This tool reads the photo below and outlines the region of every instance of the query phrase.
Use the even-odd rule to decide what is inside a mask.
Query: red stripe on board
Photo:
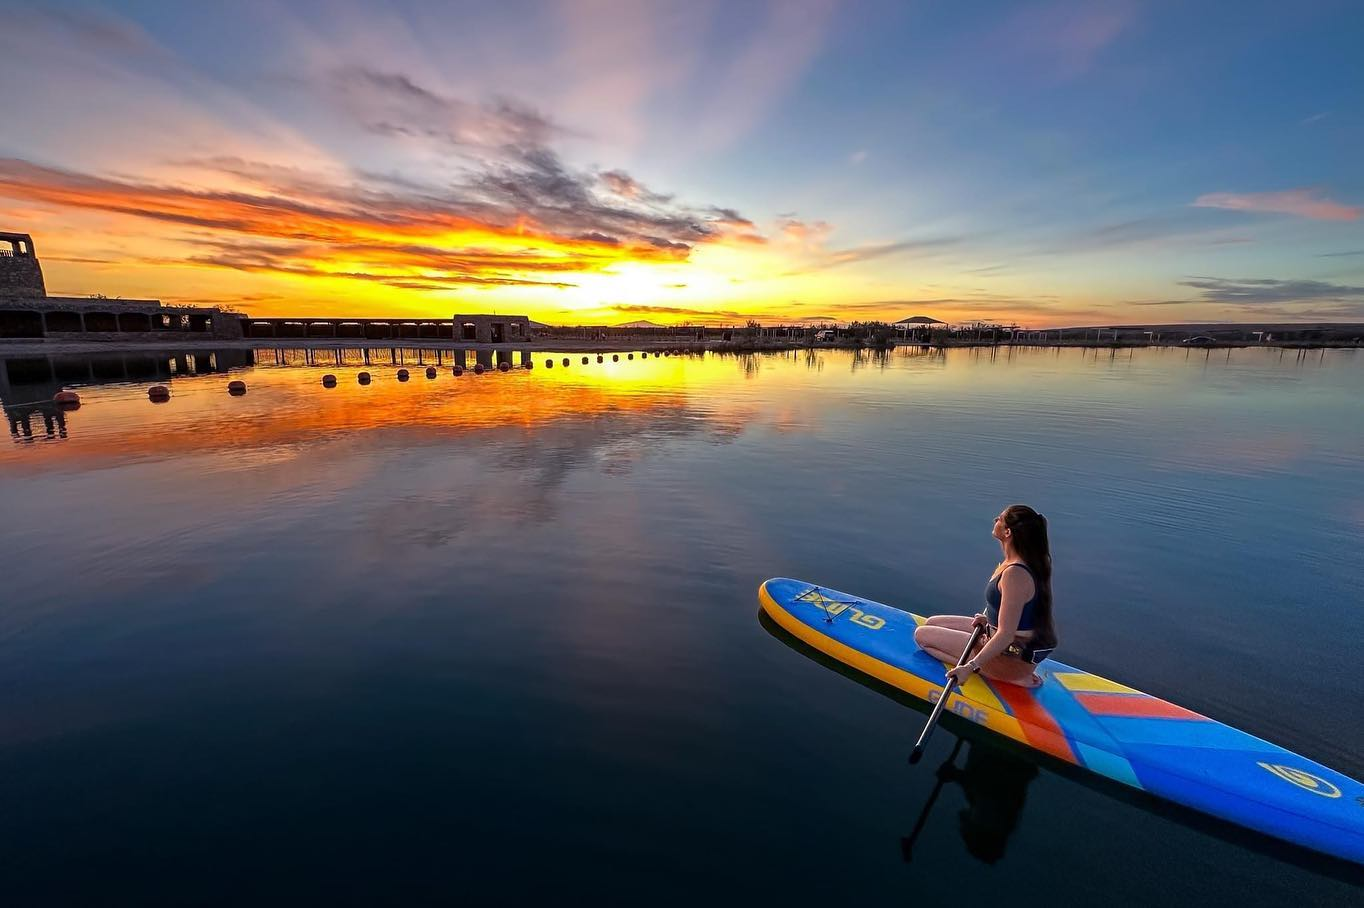
[[[1150,696],[1115,693],[1074,693],[1075,699],[1093,715],[1124,717],[1162,718],[1192,720],[1211,721],[1204,716],[1168,702]]]
[[[1029,745],[1071,763],[1079,763],[1061,728],[1048,711],[1038,704],[1031,690],[1015,685],[1003,682],[990,684],[991,689],[1011,708]]]

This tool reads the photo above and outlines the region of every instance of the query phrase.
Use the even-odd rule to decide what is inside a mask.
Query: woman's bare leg
[[[952,628],[929,623],[917,627],[914,634],[915,642],[925,651],[934,657],[950,664],[956,664],[972,635],[969,630]],[[969,628],[971,619],[963,619]],[[961,617],[959,616],[939,616],[943,617]]]
[[[916,629],[914,636],[915,641],[925,652],[950,665],[955,665],[970,638],[972,627],[972,619],[961,616],[935,616]],[[981,666],[981,673],[990,679],[1029,688],[1039,686],[1042,680],[1033,672],[1034,666],[1019,659],[1008,656],[998,656]]]

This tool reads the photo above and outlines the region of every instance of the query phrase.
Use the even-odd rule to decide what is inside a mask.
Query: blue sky
[[[550,321],[896,318],[922,312],[957,321],[983,317],[1036,325],[1265,319],[1364,320],[1364,6],[1348,3],[874,3],[870,2],[510,3],[5,3],[1,37],[0,227],[34,232],[54,289],[218,301],[265,314],[324,310],[341,298],[349,310],[447,313],[455,303],[516,305]]]

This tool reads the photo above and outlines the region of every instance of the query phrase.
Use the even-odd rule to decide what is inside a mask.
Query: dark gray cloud
[[[364,129],[375,134],[429,140],[453,150],[493,150],[541,145],[569,132],[530,107],[500,97],[476,103],[445,95],[420,85],[404,74],[355,65],[334,69],[313,83],[323,96]]]
[[[1241,305],[1252,305],[1323,301],[1346,303],[1364,299],[1364,286],[1344,285],[1312,280],[1248,279],[1230,279],[1210,277],[1194,277],[1179,284],[1201,291],[1200,299],[1192,302],[1220,302]]]
[[[1026,299],[987,293],[964,293],[957,296],[943,296],[913,299],[860,301],[838,304],[839,311],[845,313],[865,313],[871,315],[880,315],[895,309],[902,310],[901,318],[913,315],[934,315],[933,308],[940,306],[959,312],[970,313],[978,317],[988,317],[996,313],[1048,315],[1055,314],[1057,298],[1053,295],[1040,295]],[[1065,308],[1066,313],[1097,314],[1102,310]],[[793,303],[789,308],[799,308],[807,304]]]
[[[605,245],[620,245],[620,240],[616,237],[610,236],[597,232],[592,231],[575,236],[575,238],[586,242],[590,242]]]
[[[1080,253],[1147,247],[1191,246],[1210,247],[1237,245],[1253,242],[1251,238],[1242,234],[1230,233],[1223,227],[1210,227],[1207,211],[1198,209],[1190,209],[1162,215],[1138,218],[1086,228],[1047,242],[1020,254],[1028,256],[1068,256]]]
[[[1360,249],[1358,250],[1353,250],[1318,254],[1318,257],[1343,257],[1364,256],[1364,249]]]
[[[1354,302],[1348,302],[1319,304],[1315,303],[1290,307],[1284,306],[1256,307],[1254,314],[1261,319],[1282,319],[1286,321],[1358,322],[1364,320],[1364,299]]]
[[[962,242],[961,237],[935,237],[937,238],[913,239],[890,243],[865,245],[831,252],[828,267],[911,253],[929,252],[956,246]]]
[[[717,223],[735,227],[751,229],[755,227],[754,223],[731,208],[710,207],[707,211],[708,219]]]
[[[814,264],[787,272],[786,276],[799,275],[872,260],[885,257],[906,256],[919,256],[926,257],[957,246],[964,242],[963,238],[954,236],[914,239],[886,243],[870,244],[836,250],[826,250],[819,254]],[[789,236],[791,225],[798,223],[786,218],[781,224]]]
[[[634,198],[613,192],[604,197],[596,191],[602,184],[601,175],[568,167],[551,148],[540,146],[521,148],[510,162],[489,165],[480,171],[471,171],[457,190],[492,209],[510,210],[557,234],[571,236],[592,232],[604,234],[626,244],[676,252],[677,258],[685,258],[694,244],[751,235],[753,223],[732,209],[713,206],[694,208],[667,200],[672,198],[644,190]],[[631,179],[621,171],[613,171],[615,182]]]
[[[670,194],[661,194],[647,188],[633,177],[621,170],[607,170],[599,174],[599,179],[608,191],[624,198],[647,204],[664,205],[673,202],[674,196]]]
[[[1349,321],[1364,319],[1364,287],[1301,279],[1232,279],[1196,276],[1181,282],[1182,286],[1201,291],[1196,298],[1128,301],[1133,305],[1147,307],[1165,307],[1218,304],[1230,315],[1252,315],[1258,319]]]
[[[645,237],[646,241],[655,248],[683,252],[688,251],[690,247],[687,244],[669,240],[662,237]]]

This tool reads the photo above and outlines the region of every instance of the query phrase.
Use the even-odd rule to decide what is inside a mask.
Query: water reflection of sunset
[[[752,415],[750,407],[709,404],[705,412],[689,410],[688,383],[709,384],[731,374],[735,363],[718,359],[644,358],[581,362],[582,354],[536,352],[532,368],[474,374],[472,366],[456,378],[446,352],[435,379],[426,379],[423,364],[263,366],[231,374],[245,379],[249,390],[242,398],[226,394],[227,374],[179,377],[168,382],[173,395],[167,404],[149,402],[143,383],[81,388],[82,407],[66,416],[71,437],[45,446],[38,460],[20,446],[0,447],[0,464],[33,467],[57,463],[86,465],[230,451],[235,464],[294,457],[310,442],[380,433],[417,447],[468,434],[531,430],[552,425],[625,418],[641,431],[674,431],[676,417],[695,424],[710,421],[716,431],[729,435]],[[321,377],[330,372],[338,377],[336,388],[323,387]],[[413,377],[404,383],[395,377],[399,367],[409,369]],[[369,386],[356,381],[361,370],[374,376]]]
[[[1205,357],[1157,350],[1113,356],[1086,351],[1011,349],[999,353],[901,348],[890,352],[800,351],[764,355],[643,356],[640,352],[598,355],[545,350],[531,352],[532,367],[474,374],[475,356],[469,355],[465,374],[455,377],[451,351],[371,350],[368,364],[360,350],[258,351],[255,368],[170,378],[171,401],[153,405],[146,396],[147,381],[79,387],[84,405],[65,417],[66,437],[24,439],[0,448],[0,463],[14,470],[59,464],[106,464],[208,453],[229,454],[222,468],[295,457],[312,443],[373,436],[411,446],[432,445],[454,438],[533,433],[546,427],[593,426],[650,434],[696,434],[732,439],[755,425],[777,433],[821,432],[831,422],[861,422],[869,439],[883,432],[877,421],[891,418],[913,424],[937,414],[989,414],[997,424],[1028,418],[1039,426],[1099,418],[1071,394],[1077,382],[1090,383],[1105,424],[1133,430],[1152,406],[1180,407],[1189,395],[1252,382],[1263,391],[1254,408],[1263,420],[1238,424],[1244,450],[1281,452],[1276,469],[1310,454],[1274,389],[1287,370],[1269,355],[1251,351],[1213,363]],[[1215,456],[1214,436],[1194,434],[1181,451],[1209,453],[1181,458],[1220,469],[1255,467],[1247,456]],[[17,388],[14,404],[49,398],[53,391]],[[230,378],[244,378],[250,390],[241,398],[225,392]],[[1140,432],[1128,441],[1128,457],[1144,447]],[[339,378],[336,388],[323,388],[320,377],[330,372]],[[1326,367],[1350,369],[1343,354]],[[372,385],[357,384],[360,371],[372,373]],[[397,381],[398,368],[410,369],[410,381]],[[427,365],[436,365],[437,379],[424,378]],[[930,447],[936,440],[926,435],[916,443]]]

